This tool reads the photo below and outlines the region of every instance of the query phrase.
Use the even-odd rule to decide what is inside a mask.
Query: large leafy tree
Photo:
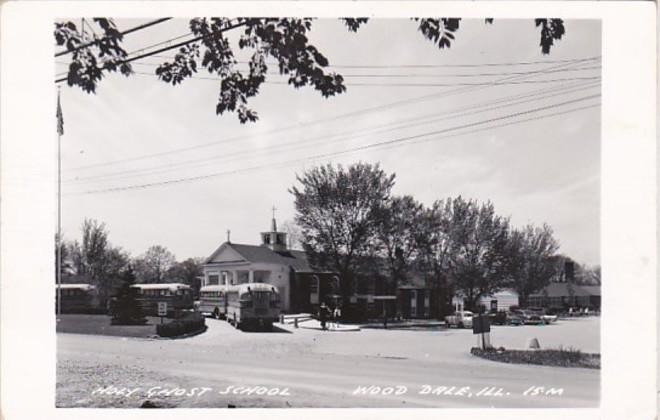
[[[451,302],[455,289],[452,274],[451,241],[450,232],[452,209],[452,200],[438,200],[429,208],[425,210],[420,222],[421,228],[425,233],[420,239],[418,246],[418,255],[415,262],[419,271],[424,274],[428,284],[438,298],[438,307],[434,309],[436,316],[442,317],[451,311]]]
[[[300,249],[301,245],[302,235],[300,227],[292,220],[286,220],[279,226],[287,235],[287,245],[289,249]]]
[[[480,204],[475,200],[464,200],[461,196],[449,201],[450,213],[450,221],[448,233],[450,244],[450,272],[457,291],[461,294],[464,299],[466,307],[476,309],[479,298],[496,292],[505,286],[508,279],[508,269],[506,255],[506,250],[509,234],[509,220],[495,214],[493,203],[488,202]]]
[[[342,296],[347,297],[354,292],[353,285],[362,264],[372,252],[378,233],[378,214],[384,202],[389,199],[395,176],[386,174],[377,164],[357,163],[348,167],[325,165],[308,170],[297,178],[298,185],[293,186],[290,191],[294,196],[295,214],[295,222],[301,228],[304,248],[314,266],[339,273],[341,279],[340,286]]]
[[[129,255],[121,248],[112,246],[108,239],[108,231],[105,224],[93,219],[85,219],[81,227],[82,233],[81,241],[76,240],[66,245],[67,257],[70,270],[77,275],[88,279],[98,288],[101,304],[105,305],[119,283],[120,274],[126,267],[129,261]]]
[[[179,84],[203,68],[209,73],[220,78],[220,90],[216,107],[216,113],[236,112],[241,123],[258,120],[258,114],[248,106],[249,99],[257,95],[261,86],[266,81],[268,68],[267,58],[275,59],[278,73],[288,77],[288,83],[296,88],[311,86],[327,98],[347,91],[342,74],[328,71],[329,61],[322,52],[309,42],[308,33],[312,30],[314,18],[231,18],[214,17],[210,18],[194,18],[189,21],[189,27],[194,39],[180,44],[173,59],[164,62],[154,71],[160,80],[173,85]],[[54,34],[57,45],[65,47],[72,55],[66,79],[69,86],[77,86],[89,93],[94,93],[98,84],[107,72],[118,72],[129,77],[133,72],[130,62],[135,59],[122,47],[123,35],[111,18],[94,18],[92,23],[100,28],[100,35],[94,35],[92,43],[85,39],[73,21],[56,22]],[[461,18],[414,18],[423,37],[437,45],[439,49],[449,48],[454,40],[461,24]],[[562,19],[535,19],[535,24],[540,30],[540,44],[543,54],[548,54],[555,42],[563,37],[565,29]],[[251,52],[248,70],[237,68],[236,48]],[[356,32],[364,24],[368,22],[368,18],[342,18],[349,31]],[[237,46],[227,35],[233,31],[238,35]],[[492,23],[493,19],[486,19],[486,23]]]
[[[522,307],[526,306],[529,295],[537,292],[549,284],[552,278],[556,276],[556,268],[555,255],[559,247],[558,243],[553,236],[552,228],[545,224],[540,228],[529,224],[521,229],[512,229],[507,246],[509,261],[509,270],[511,286],[519,294],[519,303]]]
[[[169,281],[187,284],[193,288],[194,296],[198,296],[201,285],[200,277],[203,273],[202,269],[203,259],[201,258],[189,258],[180,262],[175,262],[168,270],[166,276],[167,280]]]
[[[397,196],[383,203],[377,215],[378,219],[378,224],[376,236],[376,246],[380,249],[380,254],[385,261],[385,265],[390,282],[390,289],[395,290],[404,281],[412,268],[414,261],[418,256],[421,244],[426,242],[427,232],[422,221],[424,214],[424,207],[411,196]]]
[[[171,268],[176,263],[176,259],[173,253],[163,246],[159,245],[153,245],[141,256],[134,260],[134,264],[137,277],[140,283],[161,283],[166,279],[166,275]]]

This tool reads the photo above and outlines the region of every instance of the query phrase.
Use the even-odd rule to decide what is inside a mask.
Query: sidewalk
[[[326,331],[335,332],[341,332],[360,331],[360,326],[356,325],[346,325],[341,323],[337,326],[331,323],[327,322],[326,325],[327,328]],[[308,319],[298,322],[299,329],[324,331],[323,330],[319,321],[315,319]],[[283,324],[277,323],[278,327],[285,329],[288,331],[294,332],[297,330],[293,323],[287,323]]]
[[[437,320],[421,319],[413,319],[415,320],[387,321],[387,329],[415,329],[447,327],[446,322]],[[385,327],[382,321],[367,322],[369,323],[360,324],[360,328],[384,329]]]

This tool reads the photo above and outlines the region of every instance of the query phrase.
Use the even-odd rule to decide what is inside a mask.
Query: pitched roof
[[[226,243],[222,245],[230,247],[239,254],[246,260],[250,262],[257,262],[279,264],[289,266],[298,272],[314,272],[308,262],[305,252],[296,250],[291,250],[276,252],[265,246],[248,245],[244,244]],[[207,259],[206,263],[210,263],[217,252]]]
[[[592,296],[601,296],[601,286],[599,285],[581,285],[580,288],[588,293]]]
[[[569,287],[569,283],[563,282],[553,282],[537,293],[530,295],[536,297],[541,297],[547,294],[548,297],[553,297],[570,296]],[[583,286],[574,284],[572,285],[573,291],[573,296],[600,296],[600,286]]]

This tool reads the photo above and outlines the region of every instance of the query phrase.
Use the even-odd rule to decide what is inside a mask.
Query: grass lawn
[[[156,326],[161,322],[159,317],[147,317],[147,324],[143,325],[111,325],[111,317],[107,315],[67,314],[61,314],[57,323],[57,332],[67,333],[104,335],[134,337],[148,337],[156,334]]]
[[[471,354],[490,360],[507,363],[522,364],[533,364],[549,366],[590,368],[595,369],[600,369],[600,354],[583,353],[579,350],[573,349],[548,349],[526,350],[509,350],[504,348],[483,350],[475,347],[471,349]]]

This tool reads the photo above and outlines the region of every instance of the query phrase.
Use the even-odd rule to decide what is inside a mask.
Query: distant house
[[[566,309],[570,307],[588,307],[592,309],[600,310],[601,300],[601,290],[600,286],[595,286],[579,285],[569,282],[553,282],[539,292],[529,296],[528,300],[529,306],[536,306],[557,309]]]
[[[504,289],[487,296],[482,296],[479,300],[479,304],[484,311],[508,311],[513,306],[519,306],[519,298],[518,293],[511,289]],[[464,298],[458,294],[451,300],[456,310],[464,310]]]
[[[510,307],[519,305],[519,296],[517,292],[511,289],[504,289],[489,296],[485,296],[480,298],[480,305],[484,306],[486,310],[495,311],[508,311]]]
[[[261,282],[271,284],[277,288],[280,294],[283,312],[316,312],[318,305],[325,296],[331,294],[339,280],[334,273],[312,270],[303,251],[287,249],[286,233],[277,231],[276,219],[272,219],[271,231],[261,233],[261,245],[236,244],[228,241],[219,246],[204,262],[203,271],[202,286],[211,285],[232,285],[253,282]]]

